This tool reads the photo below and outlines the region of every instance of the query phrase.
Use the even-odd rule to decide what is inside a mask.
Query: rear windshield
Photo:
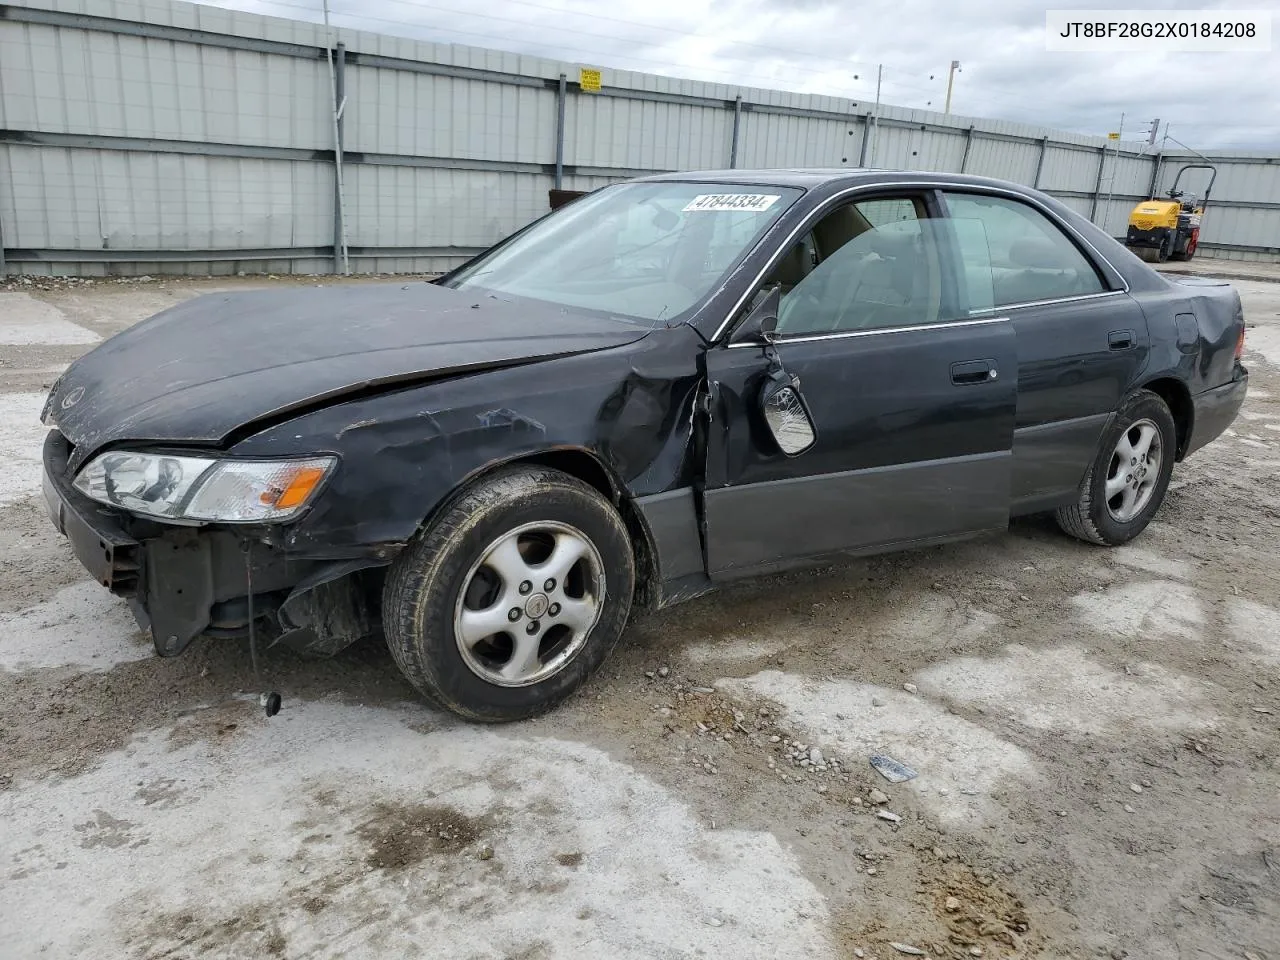
[[[680,322],[708,297],[784,211],[802,194],[794,188],[715,183],[642,182],[614,185],[587,196],[555,212],[497,250],[468,264],[444,283],[452,288],[484,290],[598,312],[614,317],[657,325]]]

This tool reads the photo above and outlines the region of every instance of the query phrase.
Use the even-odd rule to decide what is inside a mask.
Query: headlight
[[[336,463],[334,456],[281,461],[226,460],[207,457],[115,451],[99,455],[79,473],[74,482],[75,488],[95,501],[136,513],[177,521],[245,523],[286,520],[306,505]]]

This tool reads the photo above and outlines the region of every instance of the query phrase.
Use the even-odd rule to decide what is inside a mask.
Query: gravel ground
[[[1091,549],[1033,518],[996,537],[752,582],[634,623],[617,655],[583,694],[543,720],[496,729],[471,728],[421,706],[378,644],[361,644],[328,661],[267,653],[263,667],[285,710],[266,720],[242,644],[202,642],[178,660],[155,659],[121,603],[89,581],[44,518],[37,493],[42,393],[65,364],[101,338],[185,297],[264,281],[9,284],[0,290],[0,875],[0,958],[191,957],[710,958],[1079,957],[1280,959],[1280,283],[1238,280],[1250,322],[1251,399],[1230,434],[1179,467],[1162,513],[1138,542],[1117,550]],[[908,783],[888,783],[868,762],[885,753],[919,772]]]

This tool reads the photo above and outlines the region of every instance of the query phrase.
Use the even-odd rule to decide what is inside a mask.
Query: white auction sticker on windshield
[[[694,198],[683,208],[683,212],[726,211],[739,211],[758,212],[767,210],[780,199],[780,195],[730,194],[714,194],[710,195],[700,195]]]

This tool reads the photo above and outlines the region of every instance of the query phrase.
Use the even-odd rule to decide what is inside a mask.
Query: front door
[[[775,344],[722,344],[706,354],[710,405],[704,497],[708,573],[721,579],[839,552],[870,551],[958,537],[1008,524],[1017,369],[1015,334],[1007,317],[977,312],[990,305],[989,276],[984,305],[972,261],[960,272],[955,236],[925,193],[855,202],[829,212],[783,257],[770,280],[784,289]],[[795,378],[816,432],[816,442],[798,457],[782,453],[759,411],[760,387],[777,365]]]

